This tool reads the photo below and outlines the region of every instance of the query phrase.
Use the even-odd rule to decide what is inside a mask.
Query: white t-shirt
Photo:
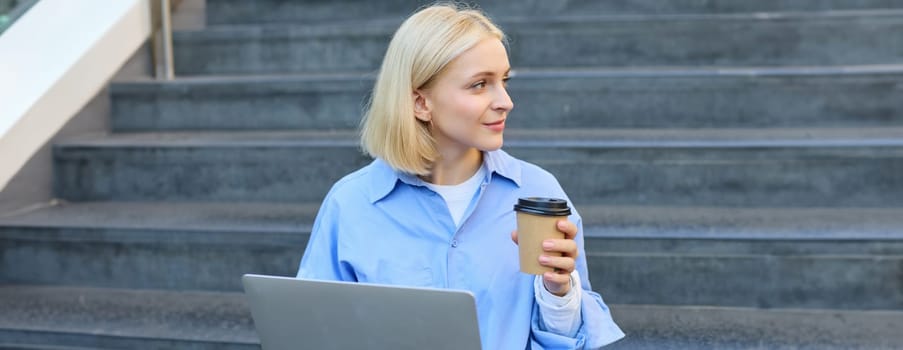
[[[485,168],[481,166],[473,176],[461,184],[453,185],[439,185],[428,183],[425,185],[441,196],[445,201],[456,226],[459,227],[465,213],[478,190],[485,176]]]
[[[573,337],[578,331],[582,320],[580,312],[582,295],[580,291],[581,287],[576,269],[571,276],[571,290],[563,297],[556,296],[547,291],[543,284],[541,275],[536,276],[534,284],[535,296],[540,307],[542,316],[542,322],[546,330]],[[477,192],[485,176],[486,169],[482,165],[473,176],[461,184],[453,185],[439,185],[426,183],[427,187],[440,195],[445,201],[456,227],[460,227],[464,215]]]

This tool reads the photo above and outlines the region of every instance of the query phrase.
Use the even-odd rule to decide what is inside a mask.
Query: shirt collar
[[[516,186],[520,187],[522,170],[520,161],[506,153],[506,152],[500,149],[499,150],[488,152],[484,152],[484,164],[487,168],[489,176],[490,174],[495,173],[512,181]]]
[[[381,159],[377,159],[371,164],[372,178],[372,182],[369,195],[371,203],[374,203],[389,195],[395,188],[400,181],[413,186],[424,186],[425,182],[414,175],[394,170],[385,162]],[[501,150],[484,152],[483,165],[487,170],[487,178],[484,182],[489,180],[489,177],[494,173],[510,180],[517,186],[521,187],[521,165],[518,160]]]

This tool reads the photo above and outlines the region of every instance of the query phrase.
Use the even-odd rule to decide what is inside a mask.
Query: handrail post
[[[162,60],[162,74],[158,75],[158,79],[170,80],[174,79],[174,63],[172,37],[172,24],[170,0],[161,0],[161,9],[160,16],[161,22]]]

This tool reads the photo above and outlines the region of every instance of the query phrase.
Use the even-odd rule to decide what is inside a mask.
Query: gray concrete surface
[[[667,1],[653,0],[607,1],[579,0],[526,0],[514,2],[503,0],[463,1],[462,2],[480,7],[494,17],[521,16],[603,14],[617,15],[636,14],[686,14],[807,11],[846,10],[884,8],[902,8],[903,4],[894,0],[766,0],[751,1],[741,0],[671,0]],[[377,3],[364,0],[316,1],[266,0],[245,1],[241,0],[207,0],[207,15],[211,20],[211,24],[251,24],[281,22],[303,23],[314,22],[348,21],[364,17],[404,17],[419,7],[435,2],[424,0],[384,0]]]
[[[903,125],[903,64],[869,69],[850,67],[815,70],[811,68],[733,70],[691,69],[579,70],[516,70],[509,84],[510,95],[515,104],[508,123],[510,128],[703,128],[838,127],[891,126]],[[115,84],[111,86],[114,131],[127,132],[171,130],[212,130],[354,129],[358,125],[373,83],[369,74],[345,74],[312,76],[262,76],[207,78],[187,78],[167,83],[149,81]]]
[[[44,345],[59,345],[100,349],[260,349],[243,293],[193,292],[169,292],[141,290],[22,286],[18,287],[0,287],[0,338],[5,342]]]
[[[903,205],[903,185],[897,180],[903,163],[903,130],[894,128],[872,129],[827,129],[697,130],[523,130],[506,132],[506,149],[515,156],[541,166],[557,176],[562,185],[578,203],[630,205],[698,205],[764,207],[775,206],[883,207]],[[86,138],[56,144],[57,194],[67,200],[183,200],[320,201],[335,180],[371,161],[359,151],[354,132],[295,132],[169,133],[122,134],[104,138]]]
[[[182,349],[259,349],[242,293],[180,292],[57,287],[24,287],[0,288],[0,329],[0,335],[11,341],[23,340],[46,346],[62,345],[74,347],[159,349],[176,347]],[[776,310],[737,308],[614,305],[611,310],[629,336],[611,347],[617,349],[683,349],[706,348],[747,349],[891,349],[900,347],[903,341],[898,331],[903,323],[903,315],[898,311]]]
[[[903,231],[890,229],[903,226],[899,211],[884,209],[806,209],[760,210],[757,216],[747,210],[729,210],[714,208],[692,208],[593,206],[577,207],[585,218],[586,252],[595,288],[613,303],[628,304],[715,305],[727,306],[856,309],[895,309],[903,307],[903,291],[896,276],[903,273]],[[293,204],[96,202],[63,204],[0,219],[0,254],[6,262],[0,266],[3,284],[59,284],[180,290],[240,290],[239,277],[245,273],[295,275],[318,206]],[[636,229],[658,225],[681,228],[680,232],[658,228],[656,237]]]
[[[502,20],[500,24],[510,38],[509,56],[512,66],[518,68],[555,67],[716,66],[720,67],[809,65],[872,65],[898,62],[903,53],[903,42],[887,33],[903,31],[903,10],[875,10],[858,12],[804,13],[763,15],[753,14],[672,16],[640,16],[624,18],[599,15],[567,17],[530,17]],[[174,37],[176,72],[183,75],[343,72],[347,71],[374,72],[383,57],[390,37],[400,22],[392,20],[343,24],[246,26],[211,27],[206,30],[176,33]]]

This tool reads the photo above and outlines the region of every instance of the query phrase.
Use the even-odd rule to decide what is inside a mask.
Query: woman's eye
[[[480,89],[484,87],[485,87],[486,83],[485,81],[480,81],[476,83],[475,82],[472,86],[471,84],[471,88],[475,88]]]
[[[510,77],[505,77],[502,79],[503,85],[507,87],[508,83],[508,82],[510,79]]]

